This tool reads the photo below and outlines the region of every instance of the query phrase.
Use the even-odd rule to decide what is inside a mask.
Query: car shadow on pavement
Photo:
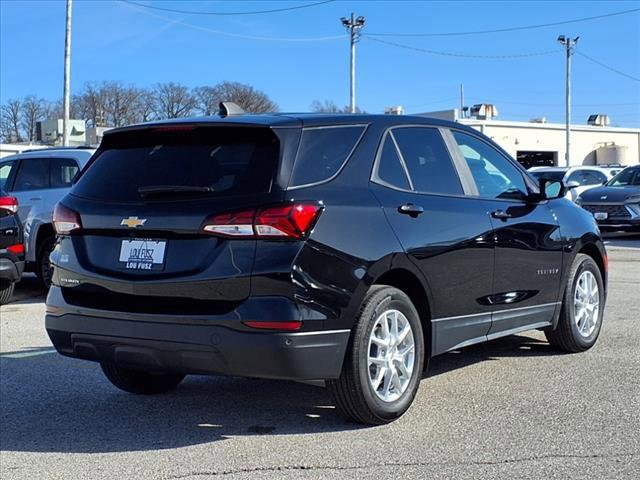
[[[138,396],[119,391],[106,380],[97,364],[71,359],[51,353],[17,358],[0,356],[0,450],[28,452],[91,453],[160,450],[221,441],[233,436],[256,435],[279,435],[357,430],[364,427],[347,422],[338,415],[329,392],[322,388],[293,382],[226,377],[209,377],[189,376],[174,392],[153,396]],[[470,364],[503,357],[554,354],[547,345],[528,337],[512,336],[483,345],[466,348],[460,353],[449,353],[433,359],[428,377],[447,373]]]

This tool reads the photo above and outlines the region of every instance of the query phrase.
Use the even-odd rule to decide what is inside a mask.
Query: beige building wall
[[[626,165],[640,162],[640,129],[575,125],[571,129],[571,165],[590,165],[608,163],[621,163]],[[533,151],[556,152],[557,161],[560,166],[564,165],[565,151],[565,129],[563,124],[544,124],[490,120],[460,119],[459,122],[470,126],[482,132],[491,138],[516,159],[517,151]]]

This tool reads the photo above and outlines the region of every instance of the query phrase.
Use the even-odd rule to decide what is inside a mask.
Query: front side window
[[[521,199],[527,192],[526,183],[519,169],[505,158],[499,151],[474,136],[462,132],[452,131],[453,135],[468,165],[477,187],[480,197],[494,199]]]
[[[609,186],[621,186],[640,185],[640,168],[627,168],[621,172],[612,179],[606,184]]]
[[[52,158],[50,165],[50,180],[51,188],[63,188],[70,187],[79,169],[75,160],[66,158]]]
[[[0,164],[0,190],[4,190],[11,172],[13,167],[15,163],[14,161],[8,161]]]
[[[49,188],[49,158],[28,158],[21,161],[17,174],[13,190],[16,191],[24,191],[45,189]]]
[[[456,195],[463,195],[463,190],[459,178],[440,132],[436,128],[416,127],[403,127],[394,129],[390,132],[397,144],[403,161],[408,172],[414,191],[425,193]]]
[[[603,173],[593,170],[576,170],[571,174],[567,180],[567,183],[572,182],[576,182],[580,185],[598,185],[603,183],[607,180],[606,177]]]
[[[313,184],[327,180],[334,176],[343,166],[358,142],[364,131],[365,126],[341,126],[337,127],[330,127],[308,128],[303,130],[301,139],[290,182],[291,187]]]

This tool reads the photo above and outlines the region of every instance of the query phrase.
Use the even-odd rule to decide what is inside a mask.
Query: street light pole
[[[566,124],[565,129],[566,143],[565,162],[566,166],[570,166],[570,133],[571,111],[571,56],[579,38],[579,36],[573,39],[567,36],[561,35],[558,38],[559,43],[565,46],[566,52],[566,68],[565,91],[565,118]]]
[[[71,27],[72,5],[72,0],[66,0],[66,18],[65,41],[64,64],[64,77],[63,100],[63,146],[69,146],[69,133],[70,101],[70,60],[71,38]]]
[[[355,84],[355,77],[356,73],[355,69],[356,51],[355,45],[358,40],[360,35],[359,32],[364,27],[365,19],[362,15],[356,18],[354,13],[351,14],[350,18],[342,17],[341,20],[343,26],[349,31],[350,39],[350,105],[349,109],[350,113],[356,113]]]

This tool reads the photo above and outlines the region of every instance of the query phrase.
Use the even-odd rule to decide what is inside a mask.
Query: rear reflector
[[[7,247],[6,250],[8,251],[15,254],[22,254],[26,251],[25,250],[24,244],[17,244]]]
[[[242,323],[249,327],[258,329],[279,330],[285,330],[289,331],[296,330],[300,329],[302,325],[302,321],[293,321],[271,322],[250,321],[242,322]]]
[[[0,196],[0,209],[8,211],[13,214],[17,213],[18,209],[18,201],[15,197],[7,196]]]
[[[54,209],[53,216],[53,224],[57,234],[60,235],[64,235],[69,233],[82,227],[80,216],[78,213],[59,203],[57,203]]]
[[[297,203],[252,210],[241,211],[216,215],[206,220],[202,230],[206,232],[228,237],[241,238],[268,238],[299,239],[305,237],[312,230],[321,210],[321,206],[312,204],[305,204]]]

